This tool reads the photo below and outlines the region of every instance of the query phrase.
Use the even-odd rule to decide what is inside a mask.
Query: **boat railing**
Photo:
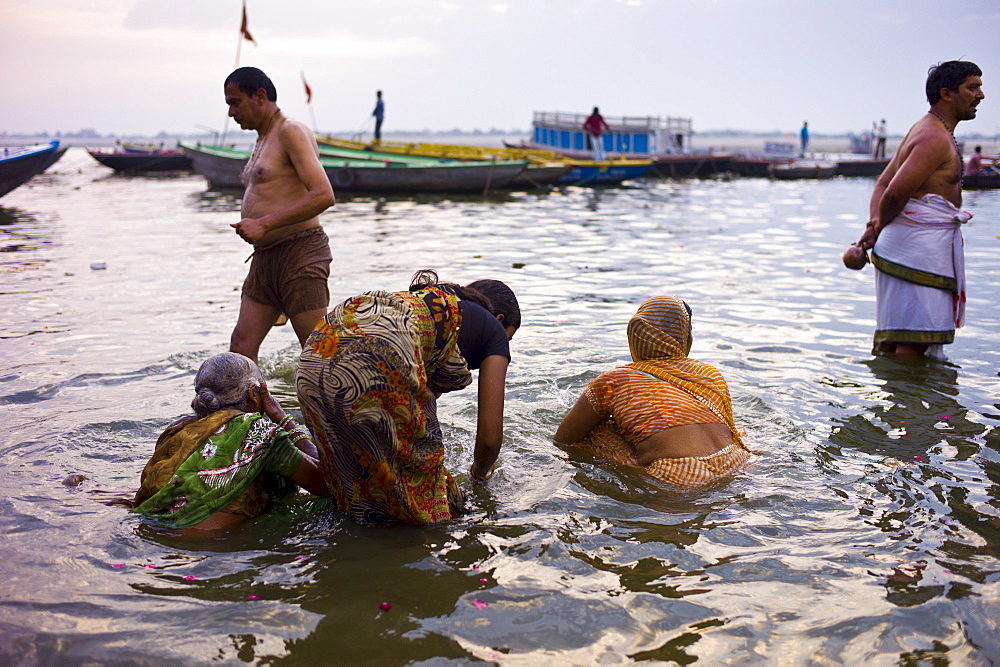
[[[674,135],[680,134],[689,135],[693,133],[691,118],[672,117],[668,116],[663,117],[658,116],[607,116],[603,118],[613,130],[622,131],[639,131],[662,132]],[[551,112],[543,111],[534,113],[533,124],[560,129],[580,129],[587,118],[588,114],[569,112]]]

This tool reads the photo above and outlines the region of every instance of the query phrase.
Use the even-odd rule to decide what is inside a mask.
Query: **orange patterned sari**
[[[295,383],[304,416],[316,444],[326,482],[339,507],[360,524],[387,523],[431,524],[449,520],[461,510],[461,491],[445,467],[442,432],[436,416],[436,396],[471,384],[471,375],[456,345],[461,318],[458,298],[435,288],[414,292],[369,292],[349,299],[332,310],[311,334],[301,355]]]

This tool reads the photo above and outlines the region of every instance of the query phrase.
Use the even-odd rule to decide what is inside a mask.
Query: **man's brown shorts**
[[[311,310],[326,309],[329,304],[328,278],[332,255],[327,234],[321,227],[303,231],[264,249],[255,249],[249,271],[242,288],[242,294],[257,302],[273,306],[289,317]]]

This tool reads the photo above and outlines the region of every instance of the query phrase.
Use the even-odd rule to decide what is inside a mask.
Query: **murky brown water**
[[[631,187],[459,198],[344,199],[322,219],[335,244],[331,290],[336,300],[370,288],[403,289],[415,268],[434,267],[448,280],[499,277],[515,287],[524,309],[524,326],[514,340],[502,466],[488,487],[471,491],[476,514],[456,524],[429,528],[365,529],[346,522],[325,501],[303,495],[222,539],[196,543],[173,540],[102,499],[131,493],[160,429],[188,410],[193,372],[204,358],[227,347],[249,250],[227,227],[237,216],[239,194],[208,192],[201,177],[116,178],[75,147],[47,174],[0,201],[0,660],[6,663],[431,662],[482,660],[511,664],[659,661],[887,664],[938,660],[985,665],[1000,656],[1000,455],[998,270],[1000,191],[967,194],[968,321],[944,363],[903,364],[869,357],[874,308],[871,270],[847,272],[838,255],[861,231],[872,180],[642,182]],[[676,292],[694,307],[694,356],[719,366],[730,382],[737,414],[758,457],[750,469],[730,483],[698,492],[676,493],[639,473],[560,450],[548,438],[587,380],[628,358],[623,325],[643,298]],[[449,463],[457,471],[469,467],[475,423],[473,390],[441,400]],[[286,326],[273,332],[261,353],[268,380],[294,412],[294,335]],[[71,472],[87,476],[78,488],[60,483]]]

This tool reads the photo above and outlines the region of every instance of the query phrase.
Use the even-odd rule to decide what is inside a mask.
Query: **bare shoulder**
[[[315,149],[317,143],[314,134],[304,123],[292,118],[286,118],[279,130],[279,137],[281,141],[286,147],[303,146],[309,146]]]
[[[917,151],[923,155],[939,153],[946,157],[952,153],[954,146],[954,142],[950,133],[938,123],[925,119],[914,126],[907,138],[907,152]]]

